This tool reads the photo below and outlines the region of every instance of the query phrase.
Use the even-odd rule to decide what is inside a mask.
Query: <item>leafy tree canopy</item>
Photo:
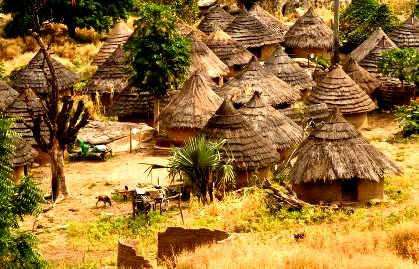
[[[379,71],[382,73],[399,79],[403,82],[419,82],[419,72],[418,68],[419,64],[419,52],[414,48],[395,48],[390,50],[389,50],[382,53],[381,58],[378,64]]]

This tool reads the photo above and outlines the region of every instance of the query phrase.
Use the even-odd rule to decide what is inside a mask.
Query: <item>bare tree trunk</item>
[[[68,197],[68,193],[65,180],[64,167],[64,150],[59,144],[57,139],[55,138],[53,142],[52,147],[50,151],[51,167],[51,183],[53,200],[55,201],[60,196]]]
[[[334,15],[333,30],[334,34],[333,41],[333,53],[331,62],[333,66],[334,65],[339,63],[339,0],[334,0]]]

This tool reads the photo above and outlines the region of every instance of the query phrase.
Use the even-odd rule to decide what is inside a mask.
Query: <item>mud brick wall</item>
[[[145,260],[144,257],[140,256],[137,255],[135,245],[136,245],[136,241],[119,240],[118,244],[118,248],[117,267],[121,269],[152,269],[152,267],[148,260]]]

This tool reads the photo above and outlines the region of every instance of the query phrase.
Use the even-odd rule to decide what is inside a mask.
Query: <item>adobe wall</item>
[[[311,56],[309,55],[312,53],[319,58],[328,59],[330,59],[330,52],[326,50],[322,49],[306,49],[298,48],[294,48],[289,50],[290,52],[290,56],[294,58],[304,58],[306,59]]]
[[[23,165],[21,166],[14,167],[13,176],[14,181],[15,183],[19,183],[21,178],[24,176],[24,167]]]
[[[368,126],[368,119],[367,114],[365,111],[364,113],[346,114],[345,113],[344,118],[358,129],[367,128]]]
[[[269,59],[272,55],[276,49],[278,44],[272,44],[270,45],[266,45],[262,47],[261,56],[259,60],[261,61],[265,61]]]
[[[329,202],[338,201],[342,201],[342,188],[340,182],[327,183],[319,182],[315,183],[311,182],[309,183],[293,184],[293,189],[296,193],[298,198],[305,201],[312,203],[316,203],[320,201]]]
[[[151,269],[152,267],[148,260],[145,260],[144,257],[137,255],[135,246],[137,241],[119,240],[118,245],[117,268],[124,269]]]
[[[198,131],[197,129],[183,128],[173,128],[171,129],[167,129],[167,137],[170,141],[171,140],[177,145],[183,144],[187,139],[194,137],[197,135]]]
[[[384,182],[383,180],[378,183],[376,182],[361,180],[363,181],[359,181],[358,186],[358,201],[363,202],[367,202],[372,199],[383,199],[384,191]]]

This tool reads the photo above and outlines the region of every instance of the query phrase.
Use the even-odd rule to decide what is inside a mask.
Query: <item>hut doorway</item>
[[[358,180],[345,180],[343,181],[342,182],[342,200],[347,201],[357,201],[358,197]]]

